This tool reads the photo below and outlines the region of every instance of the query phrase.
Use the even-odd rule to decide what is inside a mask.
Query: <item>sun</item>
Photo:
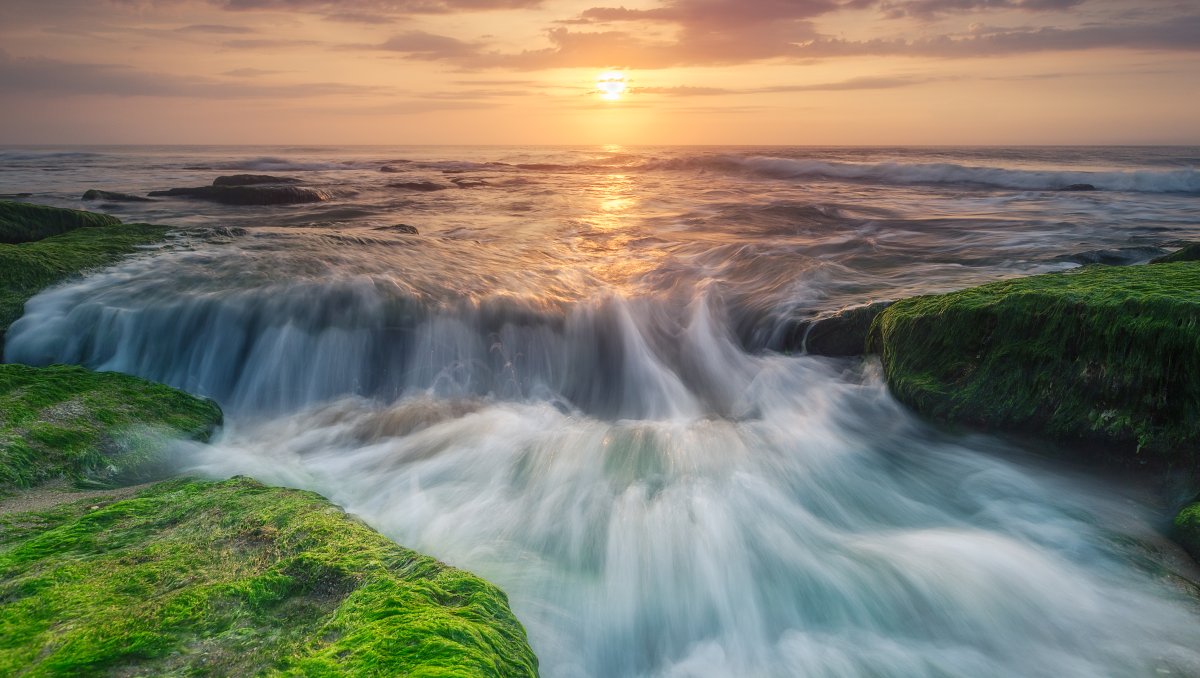
[[[612,101],[619,100],[626,92],[628,88],[625,74],[620,71],[606,71],[598,76],[596,84],[596,91],[600,93],[601,97],[606,100]]]

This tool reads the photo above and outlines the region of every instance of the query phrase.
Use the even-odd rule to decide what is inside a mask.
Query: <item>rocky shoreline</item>
[[[77,488],[100,488],[99,494],[47,492],[48,501],[24,501],[0,517],[0,674],[35,673],[46,675],[204,673],[221,674],[536,676],[537,660],[502,591],[484,580],[397,545],[314,493],[265,486],[245,478],[214,482],[169,477],[172,440],[206,441],[223,423],[220,408],[213,402],[131,376],[62,365],[39,368],[4,363],[0,367],[0,500],[68,482]],[[43,288],[161,242],[170,234],[166,227],[123,223],[108,215],[0,201],[0,335],[20,315],[25,302]],[[130,494],[125,486],[159,480]]]
[[[1092,264],[1068,271],[1011,279],[944,294],[928,295],[846,309],[805,325],[801,339],[802,351],[829,356],[878,355],[890,390],[901,402],[929,419],[988,431],[1030,434],[1055,441],[1085,462],[1127,469],[1142,468],[1167,474],[1179,485],[1195,488],[1200,476],[1200,297],[1200,246],[1189,244],[1148,264],[1127,266]],[[1174,537],[1200,560],[1200,502],[1194,500],[1181,508],[1174,522]]]
[[[218,483],[170,478],[129,495],[92,497],[42,510],[0,515],[0,593],[14,630],[0,646],[0,671],[38,665],[50,672],[120,671],[136,675],[195,669],[230,673],[293,672],[319,675],[350,667],[363,673],[465,675],[537,675],[537,662],[502,592],[483,580],[397,546],[312,493],[266,487],[246,478]],[[796,350],[837,357],[878,355],[890,389],[897,399],[928,419],[995,432],[1019,432],[1053,440],[1091,464],[1153,470],[1195,487],[1200,437],[1200,313],[1200,264],[1197,246],[1186,246],[1147,265],[1090,264],[1069,271],[1006,280],[954,292],[870,304],[797,325],[786,340]],[[78,487],[112,487],[163,479],[168,439],[206,440],[222,423],[216,404],[132,377],[63,366],[44,368],[0,364],[0,496],[64,478]],[[19,316],[24,302],[44,287],[165,240],[170,230],[87,213],[0,201],[0,275],[0,332]],[[1200,502],[1183,505],[1174,521],[1173,538],[1200,559]],[[239,174],[202,190],[294,191],[286,178]],[[184,577],[186,553],[201,559],[197,575]],[[85,574],[83,581],[64,579],[63,567]],[[73,629],[66,638],[52,631],[61,624]],[[138,627],[118,621],[116,616],[140,619]],[[401,224],[389,228],[410,234],[417,229]]]

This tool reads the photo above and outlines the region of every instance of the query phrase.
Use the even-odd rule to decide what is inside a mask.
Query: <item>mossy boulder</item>
[[[93,228],[120,225],[120,220],[113,216],[85,211],[65,209],[12,201],[0,201],[0,243],[14,244],[31,242],[83,228]]]
[[[62,365],[40,368],[4,363],[0,367],[0,496],[54,478],[65,478],[78,484],[93,485],[146,480],[162,472],[165,461],[161,456],[169,439],[180,437],[205,441],[222,421],[221,409],[214,403],[162,385],[119,373],[93,372],[79,367]]]
[[[1173,263],[1187,261],[1195,261],[1200,260],[1200,243],[1188,243],[1176,251],[1166,255],[1153,259],[1150,263],[1154,264],[1169,263]]]
[[[85,271],[110,265],[140,248],[163,240],[168,232],[167,227],[142,224],[122,224],[118,222],[94,228],[83,228],[40,240],[16,245],[0,243],[0,340],[9,325],[22,314],[25,302],[44,288]],[[76,211],[45,208],[50,211],[43,216],[60,212],[72,213]]]
[[[82,675],[507,676],[536,676],[537,661],[501,590],[477,577],[396,545],[314,493],[267,487],[249,479],[237,478],[222,482],[175,480],[157,484],[127,500],[109,501],[93,499],[44,512],[0,516],[0,675],[78,676]]]
[[[1195,558],[1200,560],[1200,502],[1195,502],[1184,507],[1175,517],[1173,526],[1174,538]]]
[[[1045,434],[1065,442],[1101,443],[1119,459],[1158,462],[1195,471],[1200,440],[1200,262],[1126,267],[1089,266],[1073,271],[998,282],[953,293],[904,299],[885,309],[873,323],[869,346],[881,354],[888,385],[899,400],[933,418]]]

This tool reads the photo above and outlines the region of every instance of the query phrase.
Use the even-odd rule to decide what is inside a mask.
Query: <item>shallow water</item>
[[[1198,609],[1139,543],[1158,544],[1162,515],[1111,485],[1029,461],[1044,449],[934,430],[905,412],[888,394],[874,363],[784,353],[794,322],[850,304],[956,288],[999,277],[1066,269],[1096,257],[1137,263],[1198,234],[1199,149],[333,149],[109,148],[80,153],[51,149],[0,149],[0,193],[35,192],[31,200],[72,207],[86,187],[131,192],[208,183],[221,172],[264,171],[296,176],[336,197],[325,204],[237,209],[181,200],[115,206],[113,214],[193,228],[164,247],[34,298],[8,334],[5,359],[38,364],[63,361],[133,373],[218,399],[230,423],[216,445],[181,450],[184,466],[217,477],[238,473],[321,492],[402,543],[483,575],[506,589],[548,676],[1107,676],[1200,675]],[[386,184],[436,180],[445,191],[415,194]],[[395,222],[415,225],[420,236],[372,230]],[[1053,190],[1090,182],[1097,192]]]

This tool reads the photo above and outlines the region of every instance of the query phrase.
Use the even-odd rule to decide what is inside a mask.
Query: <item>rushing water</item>
[[[984,436],[943,433],[913,418],[888,395],[875,362],[793,354],[795,322],[851,304],[956,288],[1005,276],[1061,270],[1092,260],[1138,263],[1199,234],[1200,149],[967,149],[105,148],[0,150],[0,193],[33,192],[29,200],[73,207],[87,187],[129,192],[207,184],[218,174],[251,171],[293,175],[331,197],[321,204],[280,207],[230,207],[180,200],[110,205],[120,217],[184,227],[168,245],[35,297],[8,335],[4,358],[28,363],[72,362],[154,378],[221,401],[230,423],[215,445],[182,448],[183,466],[215,477],[239,473],[321,492],[396,540],[488,577],[506,589],[548,676],[1200,676],[1200,612],[1169,569],[1180,563],[1158,535],[1162,513],[1119,488],[1032,462],[1038,452]],[[387,183],[437,181],[444,191],[412,193]],[[420,236],[374,229],[399,223],[417,226]],[[1084,182],[1098,191],[1057,191]]]

